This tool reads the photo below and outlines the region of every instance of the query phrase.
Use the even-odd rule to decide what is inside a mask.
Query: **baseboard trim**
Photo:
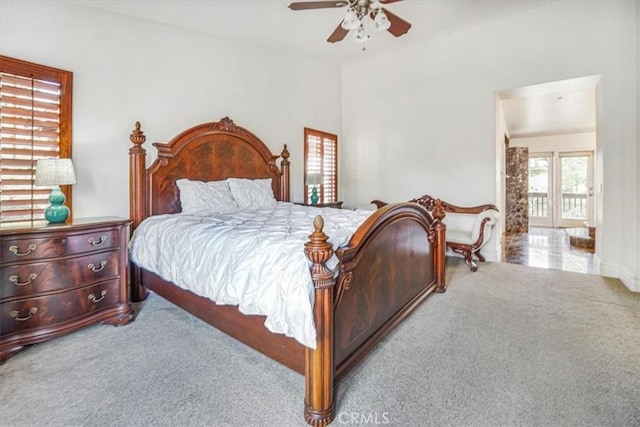
[[[632,273],[626,268],[621,266],[619,269],[620,271],[619,278],[628,289],[633,292],[640,292],[640,278],[634,277]]]
[[[599,275],[607,277],[617,278],[632,292],[640,292],[640,278],[634,276],[632,272],[623,266],[616,264],[609,264],[602,262],[601,258],[596,254],[594,254],[593,261],[595,270]]]
[[[502,245],[498,244],[495,251],[496,252],[490,251],[485,255],[487,261],[492,262],[501,262],[503,261],[502,256]]]
[[[596,273],[602,276],[615,278],[619,278],[619,264],[612,264],[604,263],[597,253],[593,257],[594,266]]]

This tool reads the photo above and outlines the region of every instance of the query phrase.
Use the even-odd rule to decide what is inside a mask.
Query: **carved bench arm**
[[[457,213],[478,214],[487,210],[493,210],[498,211],[498,209],[495,205],[491,204],[486,204],[475,206],[469,207],[465,207],[454,205],[448,202],[442,201],[442,206],[446,212]],[[433,210],[436,199],[435,199],[429,195],[424,195],[419,198],[417,198],[410,201],[416,202],[424,206],[429,210]]]
[[[422,198],[409,200],[411,202],[418,203],[430,212],[434,219],[442,221],[446,215],[447,210],[445,206],[446,203],[441,201],[440,199],[433,199],[428,196],[423,196]],[[371,201],[372,204],[375,204],[378,209],[388,204],[389,203],[376,199]],[[424,198],[426,197],[430,198],[427,200]]]
[[[389,203],[379,200],[376,199],[371,201],[372,204],[375,204],[378,209],[388,204]]]

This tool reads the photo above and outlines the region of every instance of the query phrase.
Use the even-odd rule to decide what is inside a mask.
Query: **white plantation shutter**
[[[305,141],[305,182],[308,174],[313,173],[323,173],[323,183],[319,188],[320,203],[332,203],[337,201],[337,136],[332,134],[307,128],[304,129]],[[310,198],[312,186],[305,185],[305,202],[310,204]]]
[[[337,139],[334,135],[332,138],[325,136],[322,140],[323,154],[322,154],[323,185],[322,199],[323,203],[332,203],[337,201],[337,167],[336,163],[337,155],[336,151]]]
[[[38,187],[34,185],[36,160],[43,158],[71,158],[71,73],[6,57],[0,55],[0,222],[32,221],[44,218],[43,209],[49,204],[48,199],[51,187]],[[71,199],[70,186],[62,186],[67,198],[66,204],[70,207]]]

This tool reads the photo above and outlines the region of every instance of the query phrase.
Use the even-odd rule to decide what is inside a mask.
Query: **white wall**
[[[354,204],[364,204],[374,198],[397,201],[427,193],[458,204],[496,203],[495,91],[590,75],[600,75],[602,124],[598,142],[602,148],[603,189],[602,200],[602,224],[598,224],[604,236],[598,251],[601,270],[605,275],[618,276],[621,268],[631,271],[631,277],[623,279],[628,287],[635,280],[638,242],[628,236],[637,236],[638,194],[628,177],[637,176],[638,158],[636,151],[636,53],[634,41],[636,36],[636,2],[632,0],[610,1],[558,1],[511,17],[444,35],[437,39],[350,64],[343,68],[343,121],[341,161],[341,195]]]
[[[640,193],[640,106],[640,82],[637,81],[640,79],[640,4],[636,1],[636,36],[635,40],[636,66],[635,70],[636,74],[636,161],[636,194]],[[631,277],[627,279],[627,283],[633,283],[633,288],[640,293],[640,224],[636,223],[636,267],[635,274],[632,273]],[[636,218],[640,218],[640,195],[636,202]]]
[[[636,46],[636,11],[638,4],[638,0],[630,2],[627,12],[628,20],[632,25],[628,31],[624,31],[625,37],[620,39],[619,48],[629,52],[627,56],[622,56],[619,63],[624,75],[633,73],[635,78],[625,81],[626,85],[618,102],[629,107],[621,112],[620,121],[613,124],[619,126],[621,131],[618,137],[630,143],[620,143],[621,153],[621,161],[620,168],[623,173],[619,183],[622,196],[622,201],[618,207],[621,211],[620,224],[622,247],[618,271],[618,276],[626,285],[640,293],[640,278],[638,274],[638,260],[637,243],[632,236],[638,236],[640,224],[640,211],[638,210],[639,188],[636,180],[632,179],[640,166],[637,161],[638,146],[637,129],[636,99],[639,74],[636,69],[637,57],[639,53]],[[605,112],[607,107],[607,85],[602,84]],[[601,258],[605,266],[600,270],[606,272],[610,260]],[[603,142],[603,152],[607,155],[607,142]],[[608,179],[607,166],[605,157],[605,178]],[[604,195],[606,204],[607,188],[605,183],[605,190]]]
[[[1,54],[74,72],[73,113],[73,156],[78,175],[73,191],[73,207],[75,217],[111,215],[128,217],[128,164],[129,136],[136,120],[140,121],[147,137],[147,152],[156,158],[151,142],[165,142],[186,128],[227,116],[262,139],[278,155],[286,142],[291,153],[292,200],[303,200],[303,128],[307,126],[339,134],[341,124],[340,95],[340,70],[336,65],[309,57],[237,43],[169,26],[57,1],[1,1],[0,26]]]

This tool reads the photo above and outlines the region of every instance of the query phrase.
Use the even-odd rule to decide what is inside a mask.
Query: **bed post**
[[[435,276],[437,287],[435,290],[436,293],[442,293],[446,291],[445,276],[446,231],[446,226],[443,222],[446,212],[440,199],[436,199],[432,212],[432,215],[435,220],[435,224],[434,227],[436,236],[435,239],[435,256],[434,260],[435,266]]]
[[[146,185],[145,179],[146,167],[146,151],[142,146],[147,139],[140,127],[140,122],[135,122],[135,128],[130,135],[130,140],[134,145],[129,149],[130,171],[130,218],[132,222],[131,231],[135,230],[140,223],[146,216],[146,199],[145,195]],[[135,302],[140,301],[145,299],[147,295],[146,289],[142,286],[141,279],[141,270],[131,262],[130,269],[130,290],[131,300]]]
[[[285,144],[281,154],[282,159],[281,162],[281,171],[282,175],[280,183],[281,185],[280,191],[281,193],[281,201],[288,202],[290,201],[290,163],[288,159],[290,155],[286,144]]]
[[[316,349],[305,348],[305,406],[304,413],[306,422],[313,426],[327,426],[334,418],[334,372],[333,349],[333,297],[335,281],[333,273],[325,264],[333,254],[332,245],[327,242],[328,237],[323,231],[324,222],[321,216],[315,216],[314,221],[314,232],[309,236],[309,240],[305,245],[305,254],[312,263],[311,268],[311,274],[315,289],[314,318],[316,330]]]

